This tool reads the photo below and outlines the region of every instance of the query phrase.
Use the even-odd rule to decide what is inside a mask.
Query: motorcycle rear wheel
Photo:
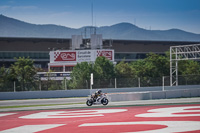
[[[87,100],[86,102],[87,106],[92,106],[93,102],[91,100]]]

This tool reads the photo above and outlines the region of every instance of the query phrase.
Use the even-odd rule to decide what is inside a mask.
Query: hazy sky
[[[0,0],[0,13],[7,16],[31,23],[38,24],[53,24],[65,26],[75,28],[79,28],[85,26],[92,25],[92,17],[91,6],[93,2],[93,26],[107,26],[122,22],[128,22],[136,25],[142,28],[156,30],[165,30],[175,28],[181,29],[183,30],[200,34],[200,0]]]

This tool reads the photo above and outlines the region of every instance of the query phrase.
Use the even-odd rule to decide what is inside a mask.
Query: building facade
[[[50,51],[63,50],[72,50],[72,39],[60,38],[25,38],[5,37],[0,37],[0,67],[3,66],[8,67],[16,61],[15,58],[24,57],[29,57],[29,58],[34,60],[35,67],[39,67],[45,69],[47,72],[48,68],[48,63],[50,63]],[[105,50],[108,49],[113,49],[114,51],[114,55],[115,62],[119,62],[123,60],[127,61],[125,62],[135,61],[139,59],[144,59],[148,53],[152,53],[163,54],[167,51],[169,50],[170,46],[184,45],[195,44],[200,43],[200,42],[194,42],[172,41],[158,41],[144,40],[119,40],[103,39],[102,44],[95,48],[97,49],[101,48]],[[83,39],[83,42],[87,42],[89,40],[87,39]],[[83,49],[81,50],[85,50],[87,49]]]

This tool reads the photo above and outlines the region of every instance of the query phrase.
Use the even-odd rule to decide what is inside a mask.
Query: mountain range
[[[179,29],[159,30],[148,30],[138,27],[137,26],[130,23],[119,23],[117,24],[109,26],[97,27],[96,28],[96,32],[103,35],[103,39],[111,39],[132,40],[142,40],[173,41],[195,41],[200,42],[200,34],[197,34],[189,32],[184,31]],[[52,24],[40,25],[32,24],[25,22],[12,18],[2,15],[0,15],[0,37],[21,37],[52,38],[71,38],[72,35],[79,35],[84,32],[85,27],[74,29],[76,28],[71,28],[63,26],[54,25]]]

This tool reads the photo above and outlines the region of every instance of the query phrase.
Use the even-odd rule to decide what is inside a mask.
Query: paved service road
[[[58,104],[53,106],[43,106],[29,107],[11,108],[0,108],[0,112],[11,111],[30,110],[34,110],[49,109],[53,109],[72,108],[88,108],[86,104],[85,105],[86,99],[87,98],[60,98],[58,99],[44,99],[26,100],[14,100],[0,101],[0,107],[6,106],[10,106],[29,105],[43,105],[48,104],[46,105],[53,104]],[[186,103],[200,103],[200,98],[182,98],[180,99],[167,99],[151,100],[147,100],[131,101],[113,102],[109,102],[109,103],[106,107],[120,106],[129,105],[143,105],[162,104],[167,104]],[[103,107],[103,105],[95,105],[92,107]],[[68,104],[69,105],[59,105],[59,104]]]
[[[35,99],[19,100],[1,100],[0,103],[0,107],[3,106],[15,106],[30,105],[41,105],[56,104],[60,104],[75,103],[80,103],[85,101],[87,99],[85,98],[53,98],[51,99]]]
[[[134,106],[121,106],[123,107],[110,106],[106,108],[87,108],[82,109],[78,108],[74,109],[67,109],[45,110],[23,111],[4,112],[0,112],[0,133],[38,133],[36,132],[45,133],[56,133],[54,132],[64,133],[68,132],[72,133],[88,133],[92,132],[99,133],[124,133],[122,132],[131,133],[160,133],[185,132],[200,133],[200,103],[191,104],[161,105]],[[148,103],[152,105],[152,101]]]

